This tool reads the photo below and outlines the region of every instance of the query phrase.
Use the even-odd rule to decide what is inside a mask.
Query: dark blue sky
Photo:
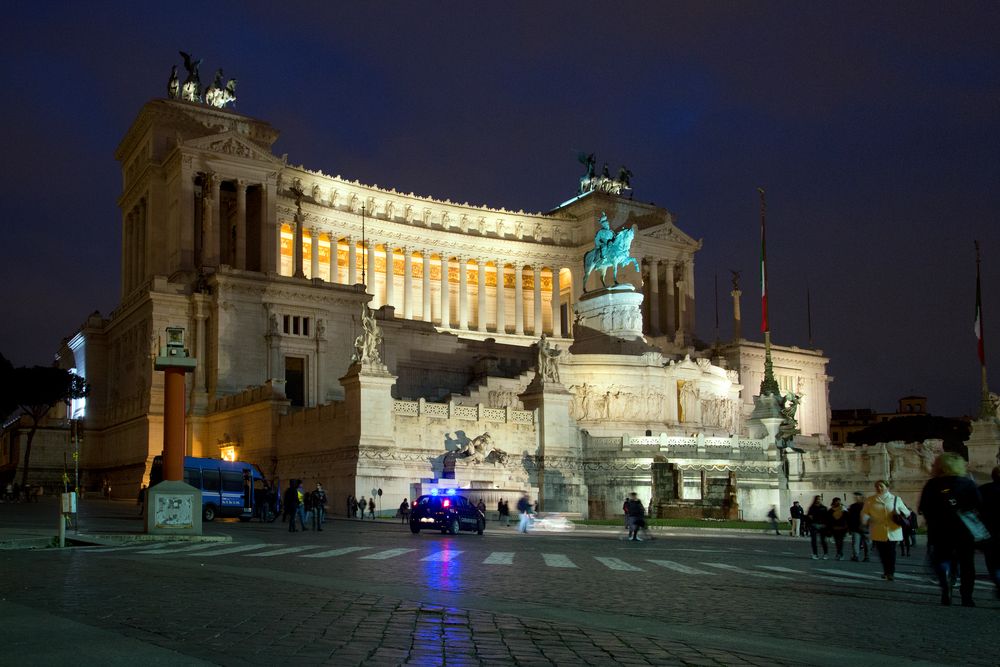
[[[112,153],[144,102],[164,95],[167,76],[181,48],[203,59],[203,80],[219,67],[239,79],[239,111],[268,121],[283,132],[275,149],[297,164],[377,185],[463,202],[543,212],[576,193],[578,149],[634,171],[634,197],[669,208],[682,229],[705,242],[696,262],[699,334],[714,339],[713,280],[719,275],[723,338],[730,336],[729,269],[743,270],[744,333],[758,337],[758,184],[768,188],[771,319],[774,342],[807,346],[806,289],[811,290],[813,342],[831,357],[831,405],[891,410],[903,394],[926,394],[934,414],[961,415],[976,410],[979,373],[972,330],[975,278],[973,238],[981,241],[989,374],[1000,387],[1000,100],[1000,3],[800,3],[796,2],[546,3],[164,3],[136,10],[137,3],[15,2],[0,27],[5,138],[0,200],[4,320],[0,332],[0,351],[16,364],[47,363],[58,346],[95,308],[107,315],[118,301],[121,178]]]

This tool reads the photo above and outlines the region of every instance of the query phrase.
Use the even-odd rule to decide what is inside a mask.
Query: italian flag
[[[976,309],[974,328],[974,333],[976,334],[978,347],[978,355],[981,365],[985,365],[985,356],[983,330],[980,281],[980,276],[978,264],[977,265]]]
[[[762,315],[761,326],[761,332],[769,332],[768,317],[768,305],[767,284],[766,261],[766,234],[765,219],[762,214],[761,221],[761,241],[760,264],[761,294]]]

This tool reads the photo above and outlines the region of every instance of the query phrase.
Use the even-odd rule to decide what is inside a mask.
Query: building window
[[[306,317],[285,315],[283,318],[283,332],[286,335],[301,336],[309,336],[310,330],[310,318]]]

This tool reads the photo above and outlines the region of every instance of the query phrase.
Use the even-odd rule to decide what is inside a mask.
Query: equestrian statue
[[[602,284],[606,288],[605,274],[607,269],[612,268],[614,285],[619,285],[617,276],[619,267],[633,265],[638,273],[642,271],[637,260],[630,255],[630,249],[634,236],[634,229],[630,227],[622,229],[617,232],[611,230],[606,214],[603,211],[600,220],[600,227],[595,235],[595,247],[584,254],[584,269],[583,284],[585,293],[588,277],[593,272],[598,270]]]

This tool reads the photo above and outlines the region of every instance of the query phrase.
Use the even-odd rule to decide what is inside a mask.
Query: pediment
[[[679,229],[670,222],[638,231],[638,235],[643,237],[695,247],[699,245],[697,241]]]
[[[280,159],[240,134],[234,131],[229,131],[222,133],[181,142],[181,146],[185,148],[217,153],[244,159],[275,164],[283,164]]]

